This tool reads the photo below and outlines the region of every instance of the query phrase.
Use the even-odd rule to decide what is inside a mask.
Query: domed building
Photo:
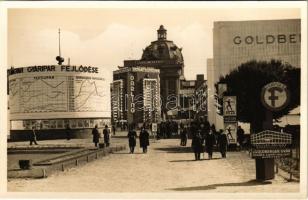
[[[143,50],[142,56],[140,60],[124,60],[124,67],[142,66],[146,66],[153,67],[160,70],[160,88],[162,103],[162,107],[163,117],[166,117],[168,115],[177,115],[177,109],[176,101],[175,97],[179,97],[180,86],[180,82],[185,79],[184,76],[184,61],[182,53],[182,48],[180,48],[170,40],[167,40],[167,31],[162,24],[157,31],[157,40],[153,42]],[[166,113],[173,110],[174,112]]]
[[[153,41],[144,49],[140,60],[124,60],[124,66],[120,68],[121,70],[129,68],[151,68],[159,70],[159,78],[161,105],[161,116],[163,120],[168,118],[179,119],[182,114],[186,112],[186,119],[191,117],[188,110],[191,109],[189,103],[196,90],[200,86],[199,82],[205,82],[203,78],[196,80],[186,80],[184,74],[184,59],[182,53],[182,48],[178,47],[173,41],[167,39],[167,31],[162,24],[157,31],[157,40]],[[118,80],[116,73],[119,73],[115,70],[114,75],[114,81]],[[204,86],[206,84],[200,84]]]
[[[157,29],[158,36],[158,40],[154,41],[148,46],[143,50],[143,54],[141,60],[145,61],[156,60],[172,60],[179,64],[183,64],[183,57],[181,52],[183,48],[179,48],[171,41],[167,40],[167,31],[162,24],[158,30]]]

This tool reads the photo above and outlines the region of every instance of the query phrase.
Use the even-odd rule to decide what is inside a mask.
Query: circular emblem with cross
[[[286,85],[279,82],[271,82],[263,87],[261,93],[261,101],[264,106],[268,109],[272,111],[279,111],[283,109],[288,105],[290,96]]]

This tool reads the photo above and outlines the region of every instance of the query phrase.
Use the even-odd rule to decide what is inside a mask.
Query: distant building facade
[[[253,60],[262,61],[269,61],[272,59],[280,60],[289,64],[295,67],[300,67],[301,63],[300,55],[301,53],[301,19],[289,19],[284,20],[269,20],[247,21],[224,21],[214,22],[213,37],[213,59],[208,59],[207,68],[208,84],[209,90],[211,94],[208,97],[209,122],[217,124],[221,128],[222,120],[223,119],[216,114],[215,99],[214,100],[215,89],[214,85],[218,82],[220,76],[228,74],[231,70],[236,68],[243,63]]]
[[[201,117],[207,119],[207,96],[208,92],[207,87],[207,83],[205,79],[204,81],[204,75],[199,74],[196,76],[196,80],[181,80],[180,89],[178,118],[181,119],[190,119],[190,120]]]
[[[139,66],[137,67],[124,67],[117,70],[113,72],[113,81],[111,84],[111,111],[112,123],[118,126],[128,125],[133,123],[140,126],[144,123],[149,124],[153,122],[161,122],[160,97],[160,89],[159,70],[151,67],[145,67]]]

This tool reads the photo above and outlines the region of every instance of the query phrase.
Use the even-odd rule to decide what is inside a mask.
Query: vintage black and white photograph
[[[110,2],[93,7],[67,7],[58,2],[58,6],[6,7],[6,61],[2,71],[6,74],[6,86],[1,86],[6,97],[4,102],[6,114],[2,119],[7,127],[5,135],[7,161],[4,168],[7,172],[7,193],[24,194],[36,192],[73,193],[87,192],[106,194],[160,194],[188,198],[192,195],[222,195],[226,198],[238,194],[251,198],[257,198],[259,194],[269,194],[272,199],[278,195],[285,197],[303,197],[306,193],[306,175],[307,149],[307,124],[303,120],[307,101],[305,92],[307,84],[306,70],[307,60],[302,51],[306,50],[307,36],[303,26],[303,6],[307,2],[279,2],[261,6],[244,4],[194,2],[190,4],[186,2],[134,3],[127,3],[128,7]]]

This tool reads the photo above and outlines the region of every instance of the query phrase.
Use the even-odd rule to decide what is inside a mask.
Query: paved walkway
[[[45,179],[31,179],[27,180],[17,179],[8,180],[8,191],[39,192],[215,192],[299,192],[299,184],[295,182],[288,182],[280,176],[276,176],[276,178],[269,183],[263,184],[254,181],[255,175],[255,165],[254,160],[250,158],[246,152],[229,152],[226,159],[220,159],[220,154],[216,152],[213,160],[204,159],[200,161],[194,161],[190,148],[191,140],[188,141],[188,147],[180,147],[178,139],[168,139],[164,140],[160,140],[155,143],[151,142],[150,148],[148,154],[143,154],[138,145],[135,154],[128,154],[128,150],[116,153],[80,167],[57,173]]]

